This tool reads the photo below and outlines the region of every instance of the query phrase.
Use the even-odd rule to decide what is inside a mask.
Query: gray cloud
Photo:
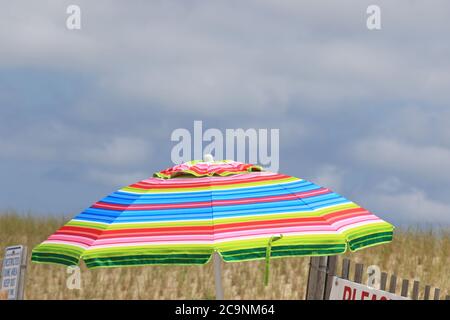
[[[348,197],[374,208],[380,215],[392,213],[394,220],[427,222],[434,220],[450,223],[448,207],[450,149],[450,114],[447,107],[450,102],[450,44],[445,41],[449,28],[446,12],[450,12],[449,1],[377,1],[382,9],[382,30],[371,32],[365,28],[365,11],[370,1],[222,1],[135,1],[131,4],[117,1],[77,1],[82,10],[82,31],[70,31],[65,28],[65,9],[72,1],[2,1],[0,20],[0,162],[0,172],[9,189],[23,191],[0,195],[0,199],[6,206],[39,211],[74,211],[119,186],[147,176],[170,165],[170,132],[179,127],[192,128],[193,120],[203,120],[206,127],[227,128],[280,128],[281,171],[317,181],[334,188]],[[389,179],[398,179],[403,187],[387,192],[378,186]],[[52,198],[42,191],[23,190],[19,182],[25,180],[36,190],[52,190]]]
[[[171,111],[203,114],[226,113],[258,109],[267,112],[286,112],[300,101],[305,101],[304,107],[330,109],[377,99],[401,100],[412,101],[425,99],[429,102],[447,103],[450,77],[446,71],[450,62],[442,56],[450,48],[440,41],[430,42],[425,36],[448,24],[441,12],[450,4],[437,0],[435,6],[409,3],[411,12],[405,14],[405,5],[380,2],[386,14],[386,31],[369,33],[365,27],[365,4],[347,0],[347,5],[331,1],[306,5],[291,1],[239,2],[239,10],[235,10],[236,2],[221,1],[213,2],[199,1],[187,6],[180,1],[141,3],[137,6],[100,1],[96,2],[79,1],[86,21],[81,32],[70,32],[64,28],[65,2],[56,5],[28,4],[19,1],[7,5],[9,12],[21,12],[22,20],[11,14],[2,21],[9,26],[1,29],[4,45],[2,62],[11,65],[35,65],[94,73],[97,85],[105,90],[111,90],[127,99],[156,103]],[[426,43],[412,41],[412,32]],[[424,43],[432,50],[423,50]]]
[[[448,224],[448,213],[450,209],[450,204],[445,202],[430,198],[424,191],[404,183],[399,179],[394,177],[390,177],[385,180],[381,181],[364,197],[364,201],[371,210],[383,212],[383,216],[387,219],[395,219],[395,221],[400,221],[404,224],[418,225],[425,222],[430,225],[441,226]]]
[[[413,174],[423,179],[427,179],[438,182],[442,180],[449,181],[450,175],[450,149],[432,145],[418,146],[393,140],[380,138],[361,140],[356,144],[354,153],[359,161],[364,162],[367,166],[372,166],[376,169],[388,169],[394,172],[409,174]]]

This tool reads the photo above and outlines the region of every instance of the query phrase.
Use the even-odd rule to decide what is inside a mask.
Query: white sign
[[[347,280],[336,277],[333,277],[332,287],[329,300],[409,300],[408,298],[400,296],[384,291],[373,288],[360,284]]]
[[[1,284],[0,285],[0,289],[8,291],[8,300],[19,300],[23,299],[24,277],[25,276],[26,254],[27,254],[25,246],[17,245],[19,246],[12,246],[6,248],[3,263]]]

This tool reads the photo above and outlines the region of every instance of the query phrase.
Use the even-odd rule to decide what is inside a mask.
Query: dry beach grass
[[[214,299],[214,288],[212,263],[202,266],[155,266],[88,270],[81,266],[81,290],[69,290],[66,286],[67,275],[65,267],[60,266],[29,263],[27,273],[25,299]],[[450,230],[441,230],[437,232],[413,230],[396,230],[394,241],[390,244],[370,248],[354,253],[345,254],[354,261],[367,265],[376,264],[383,270],[411,280],[421,280],[421,294],[425,283],[441,288],[441,297],[450,294],[450,242]],[[225,299],[304,299],[309,258],[288,258],[271,260],[271,280],[268,287],[263,286],[263,271],[264,263],[260,261],[223,264]],[[5,247],[18,244],[25,244],[31,249],[46,238],[66,221],[62,218],[26,216],[3,212],[0,216],[0,264]]]

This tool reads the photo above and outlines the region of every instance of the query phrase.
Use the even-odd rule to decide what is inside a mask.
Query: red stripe
[[[248,168],[253,167],[253,165],[249,164],[241,164],[234,167],[228,166],[214,167],[216,166],[208,166],[203,169],[196,165],[191,166],[187,169],[181,168],[177,166],[159,172],[165,175],[171,176],[174,174],[186,172],[187,170],[192,171],[198,174],[204,175],[213,173],[234,172],[240,172],[244,171],[243,173],[247,172]]]
[[[124,210],[130,211],[133,210],[148,210],[171,209],[196,208],[215,206],[220,206],[242,204],[250,204],[289,200],[293,200],[301,198],[306,198],[326,194],[332,192],[328,189],[324,188],[319,188],[319,189],[307,191],[299,193],[294,193],[282,195],[272,196],[258,197],[237,199],[204,201],[192,202],[185,202],[177,204],[135,204],[129,205],[109,203],[99,201],[91,206],[94,208],[123,211]]]
[[[61,234],[62,235],[70,235],[81,236],[96,240],[98,236],[104,232],[104,230],[100,230],[92,228],[85,227],[69,226],[62,226],[56,233],[55,231],[55,235]]]
[[[262,176],[258,176],[249,178],[241,179],[231,179],[226,181],[198,178],[198,182],[189,182],[182,183],[174,182],[174,180],[163,180],[163,181],[155,179],[155,183],[150,183],[143,180],[137,183],[130,185],[129,187],[137,188],[142,189],[160,189],[183,188],[191,188],[209,186],[230,185],[234,184],[238,184],[250,182],[257,182],[271,180],[278,180],[291,177],[287,175],[277,174],[278,175]]]
[[[336,212],[330,213],[320,217],[300,217],[294,218],[244,222],[228,223],[204,226],[184,226],[170,227],[148,228],[121,229],[119,230],[98,230],[81,227],[71,227],[66,230],[57,231],[57,234],[64,234],[84,236],[93,239],[108,239],[124,237],[154,236],[175,235],[207,235],[220,234],[226,232],[236,231],[248,229],[248,230],[280,227],[299,226],[330,225],[335,222],[357,216],[372,215],[365,208],[355,208],[353,209],[347,209]]]

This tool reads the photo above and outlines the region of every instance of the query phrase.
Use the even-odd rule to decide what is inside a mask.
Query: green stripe
[[[329,249],[334,249],[338,248],[341,249],[345,249],[345,244],[306,244],[304,245],[293,245],[285,246],[287,245],[276,246],[272,246],[272,251],[276,252],[277,251],[295,250],[300,249],[305,250],[309,250],[314,251],[312,250]],[[267,247],[260,247],[258,248],[254,248],[237,250],[227,251],[221,251],[221,254],[229,256],[249,253],[256,252],[265,252]]]
[[[136,245],[130,246],[126,244],[120,247],[95,248],[89,248],[84,252],[82,256],[88,258],[94,256],[98,256],[102,255],[107,256],[134,255],[154,253],[155,254],[169,254],[174,252],[181,253],[207,254],[211,254],[213,250],[212,246],[205,244],[196,244],[179,244],[175,245],[171,244],[153,245]]]
[[[200,264],[204,264],[208,262],[211,256],[200,255],[196,258],[192,256],[186,255],[184,257],[180,257],[184,255],[167,255],[166,256],[158,255],[153,256],[151,255],[142,255],[140,256],[128,256],[118,257],[98,258],[86,259],[85,262],[88,268],[105,267],[132,266],[148,265],[157,264],[178,264],[185,265]]]
[[[345,252],[346,248],[346,244],[334,245],[324,245],[320,244],[318,245],[275,246],[272,247],[271,253],[271,257],[298,256],[313,255],[336,254]],[[226,261],[239,261],[265,258],[267,247],[260,247],[256,248],[241,250],[237,250],[225,252],[221,252],[222,257]]]
[[[349,244],[355,244],[359,242],[363,242],[367,240],[369,240],[375,237],[387,236],[391,236],[392,238],[392,232],[378,232],[376,233],[368,234],[351,240],[350,239]]]
[[[76,218],[75,216],[75,218],[69,221],[65,226],[73,226],[86,227],[99,230],[104,230],[109,229],[109,225],[110,226],[108,223],[94,222],[81,220],[75,220]]]
[[[380,233],[369,236],[362,237],[349,242],[349,246],[351,251],[355,251],[355,250],[374,245],[392,241],[393,237],[392,233],[385,232],[387,233]]]
[[[393,226],[385,222],[380,222],[382,223],[376,223],[362,226],[350,229],[345,232],[346,236],[349,242],[350,241],[354,240],[357,238],[368,235],[381,232],[387,232],[392,233],[393,231]]]
[[[337,249],[332,249],[310,250],[306,249],[288,250],[283,251],[271,252],[271,258],[277,258],[297,256],[311,256],[332,255],[342,253],[346,250],[345,249],[341,249],[335,248]],[[231,262],[265,259],[265,252],[260,253],[257,252],[235,256],[222,256],[225,262]]]
[[[142,259],[163,259],[168,257],[180,259],[187,259],[191,258],[200,259],[208,259],[212,255],[208,254],[145,254],[141,255],[134,255],[118,256],[102,257],[98,257],[88,258],[84,260],[87,261],[96,259],[103,260],[120,261],[129,259],[133,258]]]
[[[75,258],[79,258],[84,250],[84,249],[75,246],[62,244],[50,244],[44,243],[34,248],[32,252],[35,253],[57,253],[65,255],[69,255]]]
[[[73,265],[78,265],[79,261],[79,260],[74,258],[70,256],[56,254],[48,253],[44,253],[36,254],[38,253],[33,253],[31,259],[33,262],[50,263],[68,265],[68,266]]]

